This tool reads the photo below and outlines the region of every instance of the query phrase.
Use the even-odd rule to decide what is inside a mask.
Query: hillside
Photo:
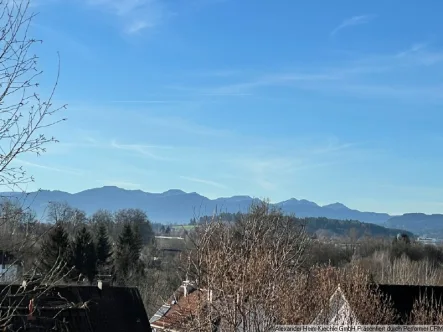
[[[417,234],[430,236],[435,237],[443,237],[443,214],[438,214],[428,215],[421,213],[409,213],[399,216],[395,216],[390,218],[386,223],[387,227],[399,228],[407,230],[413,232]]]
[[[354,220],[346,220],[330,219],[323,217],[308,217],[306,218],[297,218],[305,227],[306,231],[310,234],[315,235],[319,238],[347,238],[355,240],[366,237],[375,237],[392,238],[401,233],[406,233],[411,237],[415,236],[412,232],[408,232],[400,229],[394,229],[385,227],[371,223],[366,223]],[[219,216],[220,220],[228,222],[233,222],[242,216],[240,214],[224,213]],[[213,216],[204,216],[199,219],[198,222],[207,222],[211,220]]]
[[[325,217],[330,219],[353,220],[358,220],[364,222],[369,222],[379,224],[385,223],[391,216],[385,213],[363,212],[351,209],[340,203],[336,203],[323,206],[320,206],[313,202],[305,200],[298,200],[293,198],[283,202],[277,203],[277,206],[287,213],[293,213],[299,217]]]
[[[368,223],[364,223],[353,220],[338,220],[323,218],[305,218],[307,233],[315,234],[320,237],[327,235],[326,237],[348,237],[356,239],[364,237],[394,237],[399,233],[405,233],[403,230],[388,228],[379,225]],[[405,232],[411,237],[413,236],[413,232]]]
[[[84,210],[87,214],[91,214],[99,209],[106,209],[113,211],[123,208],[139,208],[145,210],[152,221],[166,223],[182,223],[187,222],[192,218],[212,214],[216,211],[221,212],[246,212],[255,199],[248,196],[236,196],[225,198],[209,199],[197,193],[186,193],[180,190],[169,190],[163,193],[151,193],[138,190],[127,190],[116,187],[108,186],[100,188],[95,188],[72,194],[60,191],[52,191],[44,190],[27,194],[13,193],[3,193],[2,196],[13,197],[22,200],[34,210],[40,218],[44,220],[45,208],[50,201],[64,201],[74,207]],[[305,200],[292,199],[275,204],[285,212],[293,214],[299,217],[323,217],[346,220],[350,219],[381,224],[385,222],[391,217],[387,214],[382,213],[364,212],[350,209],[342,204],[338,203],[324,206],[320,206],[313,202]]]

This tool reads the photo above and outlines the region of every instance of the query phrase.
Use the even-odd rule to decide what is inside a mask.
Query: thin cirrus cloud
[[[408,50],[402,51],[395,55],[395,60],[404,63],[414,65],[419,65],[430,66],[438,64],[443,62],[443,52],[430,49],[427,43],[417,43],[412,45]]]
[[[159,25],[172,14],[166,7],[163,2],[156,0],[87,0],[86,4],[115,16],[122,22],[124,28],[124,32],[128,34],[134,34]]]
[[[120,104],[168,104],[181,103],[185,101],[180,100],[144,100],[138,99],[140,100],[112,100],[111,103]]]
[[[166,117],[153,117],[145,118],[144,122],[148,125],[159,127],[166,128],[170,131],[187,133],[188,134],[203,136],[220,137],[231,137],[233,133],[229,130],[219,129],[213,127],[200,124],[186,119],[182,117],[172,116]]]
[[[61,168],[50,166],[35,163],[16,158],[14,162],[25,166],[43,169],[60,173],[62,173],[74,175],[81,175],[84,173],[80,170],[69,168]]]
[[[431,47],[426,43],[419,43],[393,53],[364,55],[330,67],[318,66],[310,68],[305,68],[301,71],[293,70],[283,73],[265,73],[255,77],[245,78],[241,81],[233,82],[211,87],[187,87],[190,93],[197,91],[201,93],[210,93],[230,96],[242,94],[247,95],[254,95],[257,89],[262,89],[259,96],[264,96],[268,93],[264,88],[274,86],[284,86],[299,90],[314,91],[324,94],[343,95],[360,98],[369,98],[392,99],[397,101],[410,102],[441,103],[443,99],[442,94],[442,86],[434,82],[415,84],[416,74],[414,70],[420,67],[435,67],[434,74],[440,69],[436,66],[443,64],[443,51]],[[404,75],[414,75],[412,80],[406,81],[397,79],[397,73]]]
[[[233,96],[233,97],[240,96],[252,96],[255,89],[278,85],[283,86],[291,85],[296,83],[322,81],[335,81],[340,77],[331,73],[303,73],[291,72],[289,73],[281,73],[266,75],[267,74],[247,80],[219,86],[209,87],[196,87],[174,86],[169,86],[169,89],[185,91],[191,94],[196,94],[206,96],[224,96],[228,97]]]
[[[133,22],[127,27],[126,32],[129,34],[134,34],[147,28],[155,26],[156,25],[151,22],[149,22],[142,20],[138,20]]]
[[[215,187],[223,189],[224,189],[228,188],[224,185],[220,183],[214,181],[208,180],[192,177],[184,176],[180,176],[180,178],[189,181],[199,183]]]
[[[337,34],[342,30],[350,27],[369,23],[371,21],[377,17],[374,15],[361,15],[357,16],[354,16],[350,18],[346,19],[340,24],[331,31],[330,34],[331,37],[336,35]]]
[[[137,34],[164,24],[172,18],[178,15],[189,14],[190,11],[203,8],[207,6],[225,2],[227,0],[189,0],[182,2],[187,6],[181,6],[181,1],[172,2],[168,2],[160,0],[81,0],[88,5],[110,14],[119,19],[123,27],[123,31],[129,35]]]
[[[112,140],[110,146],[115,149],[128,151],[135,152],[144,156],[146,156],[152,159],[159,160],[166,160],[168,159],[164,157],[157,154],[153,152],[153,150],[166,149],[170,149],[173,147],[167,146],[152,145],[138,144],[124,144],[118,143],[114,140]]]
[[[48,153],[55,154],[66,154],[73,149],[80,149],[84,150],[87,149],[110,150],[116,150],[132,152],[143,157],[146,157],[155,160],[171,161],[173,159],[164,156],[159,153],[162,151],[174,149],[174,147],[165,145],[159,145],[140,143],[134,143],[128,144],[119,142],[115,139],[109,140],[98,140],[92,137],[84,136],[81,141],[73,142],[67,142],[59,143],[51,147],[48,151]]]

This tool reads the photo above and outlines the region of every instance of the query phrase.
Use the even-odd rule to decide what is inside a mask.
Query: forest
[[[112,213],[102,209],[90,216],[64,203],[51,203],[48,207],[48,223],[36,222],[31,212],[9,201],[4,201],[1,206],[1,219],[0,236],[3,250],[11,254],[23,267],[22,273],[48,275],[58,273],[57,283],[94,284],[98,278],[106,280],[115,285],[137,286],[142,294],[148,315],[152,315],[185,279],[194,277],[202,282],[207,278],[195,263],[215,264],[212,273],[221,273],[213,278],[226,278],[225,273],[241,274],[245,277],[264,273],[263,278],[268,278],[269,266],[260,267],[255,265],[265,262],[270,252],[274,254],[278,264],[287,264],[285,256],[288,252],[295,251],[288,268],[294,272],[293,282],[299,278],[308,278],[313,273],[334,273],[333,281],[356,273],[356,277],[383,284],[443,285],[443,247],[422,245],[406,234],[398,240],[395,235],[379,237],[361,236],[326,239],[314,236],[308,232],[305,220],[285,215],[265,204],[251,207],[251,211],[231,219],[221,216],[203,218],[191,228],[173,227],[151,223],[146,213],[137,209],[125,209]],[[242,253],[249,252],[253,260],[240,266],[235,263],[237,251],[242,248]],[[178,236],[170,242],[154,235],[166,233],[170,235]],[[291,287],[285,277],[281,275],[280,286]],[[164,247],[178,249],[171,254],[165,254]],[[222,263],[220,253],[230,253]],[[257,285],[251,280],[251,293]]]

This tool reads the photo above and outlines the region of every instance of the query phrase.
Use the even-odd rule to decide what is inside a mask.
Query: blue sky
[[[68,121],[48,130],[61,141],[40,157],[25,155],[19,160],[37,180],[28,189],[56,189],[72,192],[105,185],[156,192],[177,188],[214,198],[242,194],[279,201],[294,197],[307,199],[323,204],[339,201],[355,209],[395,213],[414,212],[443,213],[443,22],[440,17],[443,7],[442,1],[428,1],[425,6],[417,1],[363,1],[150,0],[35,0],[33,9],[40,12],[32,25],[32,33],[45,41],[37,49],[44,74],[42,85],[43,94],[49,91],[57,70],[57,51],[61,56],[61,76],[55,102],[68,105]]]

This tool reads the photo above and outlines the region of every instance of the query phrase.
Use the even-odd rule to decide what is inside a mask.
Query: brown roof
[[[187,287],[187,296],[184,296],[184,289],[182,285],[171,297],[154,315],[150,320],[151,326],[154,328],[166,329],[185,330],[186,321],[198,314],[200,305],[207,297],[206,291],[197,289],[189,285]]]

